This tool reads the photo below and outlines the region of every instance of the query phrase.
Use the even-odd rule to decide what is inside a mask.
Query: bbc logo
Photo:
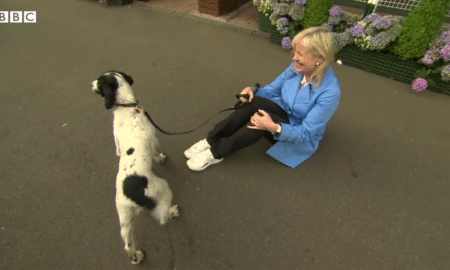
[[[0,23],[36,23],[36,11],[0,11]]]

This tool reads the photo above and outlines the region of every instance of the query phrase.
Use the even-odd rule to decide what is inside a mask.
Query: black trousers
[[[225,119],[214,126],[213,130],[208,133],[207,141],[211,146],[211,151],[215,159],[219,159],[227,156],[234,152],[251,145],[260,140],[263,136],[268,139],[271,143],[277,142],[269,131],[252,129],[247,128],[247,124],[252,116],[260,109],[261,109],[267,112],[275,123],[289,123],[289,116],[281,107],[271,100],[258,96],[254,96],[252,102],[244,104],[243,106],[237,109]]]

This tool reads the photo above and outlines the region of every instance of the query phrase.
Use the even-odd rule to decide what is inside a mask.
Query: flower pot
[[[426,65],[423,65],[411,60],[403,60],[397,56],[380,52],[365,50],[365,51],[353,44],[349,44],[344,47],[338,52],[336,54],[336,59],[342,60],[343,64],[367,71],[384,77],[392,79],[409,84],[416,78],[414,74],[417,70],[421,69]],[[450,95],[450,83],[442,81],[443,80],[437,78],[435,87],[429,86],[428,89],[431,90],[444,93]]]
[[[269,33],[270,31],[271,22],[269,18],[270,17],[265,16],[263,13],[259,13],[260,17],[259,18],[259,30],[263,32]]]
[[[278,31],[276,26],[270,25],[270,42],[279,45],[281,45],[282,38],[285,36],[283,35]]]
[[[206,14],[216,16],[221,16],[229,13],[239,8],[239,1],[237,0],[198,0],[198,12]]]

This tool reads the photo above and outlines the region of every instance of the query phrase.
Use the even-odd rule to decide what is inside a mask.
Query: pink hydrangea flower
[[[426,80],[422,78],[416,78],[412,83],[412,89],[417,92],[420,92],[426,90],[428,86],[428,84]]]

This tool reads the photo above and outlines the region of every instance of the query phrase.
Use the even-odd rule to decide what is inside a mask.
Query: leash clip
[[[137,113],[141,113],[143,110],[144,109],[140,106],[139,101],[136,100],[136,104],[135,111]]]

